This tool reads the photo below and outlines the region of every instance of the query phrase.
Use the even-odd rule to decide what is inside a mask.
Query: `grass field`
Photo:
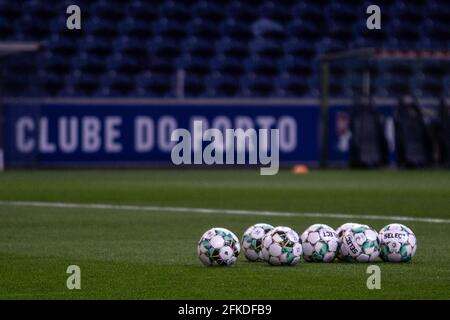
[[[375,299],[450,299],[450,171],[312,171],[309,175],[295,176],[284,170],[276,176],[259,176],[257,171],[208,171],[156,170],[152,171],[13,171],[0,174],[0,279],[0,299]],[[336,227],[348,221],[367,223],[378,229],[394,221],[392,216],[445,219],[440,224],[417,220],[403,222],[414,230],[418,239],[417,254],[411,263],[401,264],[378,263],[382,271],[381,290],[367,290],[366,285],[366,265],[345,263],[311,264],[303,261],[295,267],[274,267],[261,263],[248,263],[242,255],[236,265],[230,268],[208,268],[202,266],[196,256],[196,243],[205,230],[215,225],[228,228],[240,236],[249,225],[259,222],[289,226],[300,232],[317,221]],[[232,214],[170,209],[142,211],[129,208],[74,208],[21,205],[10,201],[29,201],[71,203],[91,203],[190,208],[206,208],[269,211],[275,214],[267,216],[244,212]],[[71,264],[80,265],[82,289],[70,291],[66,287],[66,267]],[[303,212],[386,216],[372,219],[303,216]],[[296,214],[282,216],[276,212],[291,212]]]

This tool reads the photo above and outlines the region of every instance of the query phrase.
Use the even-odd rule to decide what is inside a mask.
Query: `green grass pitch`
[[[242,254],[233,268],[208,268],[202,266],[196,255],[196,242],[207,228],[219,226],[231,229],[239,238],[247,227],[258,222],[290,226],[300,233],[310,225],[319,222],[336,227],[351,220],[369,224],[378,230],[385,225],[394,221],[388,216],[428,217],[450,219],[450,171],[313,171],[306,175],[294,175],[285,170],[274,176],[260,176],[258,170],[152,170],[146,171],[13,171],[0,173],[0,242],[0,299],[379,299],[450,299],[450,223],[403,222],[414,230],[418,240],[417,254],[411,263],[397,264],[377,263],[381,268],[381,290],[367,290],[366,264],[333,263],[329,264],[313,264],[302,261],[295,267],[272,267],[263,263],[248,263]],[[309,212],[385,215],[385,219],[352,219],[294,216],[227,215],[190,212],[153,212],[126,210],[13,206],[8,201],[26,201],[117,204],[193,208],[210,208],[302,213]],[[79,265],[81,269],[81,290],[66,289],[67,265]]]

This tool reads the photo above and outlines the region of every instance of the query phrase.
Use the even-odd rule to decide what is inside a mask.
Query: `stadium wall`
[[[313,165],[319,164],[319,138],[320,114],[319,101],[315,99],[296,99],[292,100],[262,99],[240,100],[183,99],[56,99],[6,99],[3,110],[5,119],[3,131],[6,168],[30,167],[34,168],[83,167],[140,167],[172,165],[170,154],[174,142],[170,142],[170,133],[177,128],[184,128],[192,131],[192,122],[201,118],[206,126],[222,129],[280,128],[280,165],[285,166],[297,163]],[[350,100],[332,100],[329,109],[329,163],[336,165],[347,164],[350,136]],[[388,140],[393,141],[393,129],[390,125],[392,117],[393,101],[383,101],[380,106],[388,119],[386,128]],[[395,147],[391,145],[392,156]]]

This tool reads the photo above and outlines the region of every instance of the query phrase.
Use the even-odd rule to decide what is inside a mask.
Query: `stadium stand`
[[[357,0],[341,2],[320,0],[284,1],[265,0],[231,1],[224,0],[154,1],[149,5],[141,0],[115,1],[76,1],[82,9],[82,30],[68,32],[65,28],[65,9],[72,1],[22,0],[0,0],[0,41],[17,40],[42,42],[44,46],[37,59],[37,65],[27,64],[9,67],[10,81],[3,87],[5,96],[32,96],[39,93],[44,96],[123,96],[176,97],[176,73],[184,69],[186,86],[184,93],[186,97],[251,97],[256,96],[289,97],[318,96],[318,68],[317,56],[322,53],[368,46],[393,49],[431,49],[448,50],[450,46],[450,29],[448,25],[450,2],[446,0],[414,1],[378,1],[383,10],[383,29],[371,32],[360,25],[365,24],[365,9],[370,2]],[[382,97],[409,92],[419,97],[440,96],[450,91],[448,79],[432,61],[413,67],[422,69],[411,77],[411,66],[391,70],[375,81],[374,92]],[[337,96],[349,95],[348,89],[337,83],[331,84],[331,94]],[[33,71],[39,76],[40,91],[36,89],[36,84],[21,74]]]

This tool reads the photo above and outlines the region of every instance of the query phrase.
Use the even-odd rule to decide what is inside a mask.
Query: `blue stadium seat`
[[[228,19],[230,20],[225,21],[222,26],[222,34],[226,34],[229,35],[227,36],[236,40],[245,42],[250,40],[253,36],[253,35],[250,24],[238,20],[232,19]]]
[[[133,1],[129,7],[128,6],[128,11],[131,17],[135,18],[136,20],[140,20],[146,22],[146,23],[150,23],[158,18],[159,18],[159,7],[156,5],[148,5],[148,2],[144,0],[133,0]]]
[[[0,19],[0,40],[12,40],[14,37],[15,33],[15,29],[11,22],[5,19]]]
[[[245,67],[247,72],[251,74],[254,74],[258,76],[267,77],[273,77],[279,74],[278,66],[273,60],[261,58],[254,57],[250,57],[245,63]]]
[[[52,18],[58,14],[57,8],[58,9],[59,8],[50,2],[41,1],[35,0],[30,0],[32,1],[27,1],[23,3],[22,10],[36,19],[43,20],[47,20]]]
[[[80,72],[75,72],[72,76],[66,79],[68,84],[65,88],[61,94],[67,96],[71,96],[81,92],[85,96],[92,96],[99,92],[100,86],[99,77],[95,75],[89,74],[84,74]]]
[[[254,74],[245,75],[241,81],[241,95],[245,97],[266,97],[271,95],[274,87],[273,79],[270,77],[266,77],[258,76]]]
[[[45,94],[46,95],[50,96],[54,96],[60,94],[64,88],[65,84],[65,75],[44,71],[39,73],[38,77],[39,81],[39,84]]]
[[[178,42],[169,38],[157,37],[148,43],[148,48],[151,54],[156,58],[164,59],[169,58],[174,58],[178,57],[181,53],[182,49],[179,45]]]
[[[310,60],[298,58],[294,55],[288,55],[281,61],[280,66],[281,71],[290,75],[299,75],[307,78],[313,75],[314,71],[314,66],[310,62]]]
[[[116,22],[121,19],[125,16],[125,13],[121,5],[114,5],[108,0],[96,0],[98,1],[92,3],[90,7],[90,11],[95,13],[95,15],[99,18],[104,21],[106,20],[107,21]]]
[[[112,21],[106,20],[101,19],[97,17],[95,17],[85,22],[84,30],[97,38],[111,41],[115,39],[119,34],[119,33],[116,27],[116,23]]]
[[[310,62],[311,60],[315,55],[315,50],[314,48],[309,41],[294,38],[284,43],[284,51],[287,57],[288,56],[295,57],[300,59],[304,59]]]
[[[318,26],[313,22],[305,20],[297,19],[293,19],[288,25],[287,29],[291,37],[308,41],[310,42],[319,40],[322,36],[324,30],[316,27]]]
[[[79,69],[83,74],[90,75],[97,75],[105,73],[107,69],[106,61],[100,57],[94,55],[90,55],[86,53],[82,53],[79,57],[75,58],[73,62],[74,68]]]
[[[191,36],[202,39],[208,41],[214,41],[221,37],[221,33],[218,23],[213,22],[199,18],[195,18],[187,27],[187,28]]]
[[[245,69],[242,60],[241,60],[234,58],[228,58],[223,56],[219,56],[219,57],[211,62],[211,67],[218,72],[223,75],[227,75],[239,77],[245,73]]]
[[[36,18],[28,13],[23,15],[20,21],[17,25],[18,31],[21,36],[21,40],[32,41],[41,41],[50,37],[51,33],[50,28],[48,24],[40,23],[36,23]]]
[[[113,71],[105,76],[102,82],[102,86],[100,94],[104,96],[113,96],[111,97],[120,96],[127,96],[133,93],[134,88],[135,90],[135,85],[134,81],[132,77],[122,74],[118,74]]]
[[[174,97],[173,90],[175,86],[175,81],[173,77],[160,75],[144,74],[136,78],[138,89],[138,96],[161,97]]]
[[[176,21],[172,21],[166,18],[162,18],[162,19],[156,22],[155,25],[154,30],[155,34],[156,34],[163,37],[172,39],[176,41],[179,41],[184,38],[187,34],[186,26],[182,22]]]
[[[232,17],[237,20],[241,22],[248,23],[255,21],[259,16],[258,12],[256,11],[254,6],[253,6],[247,1],[233,1],[229,7],[228,8],[227,16]]]
[[[21,15],[22,11],[20,2],[16,1],[5,0],[1,0],[0,3],[0,16],[5,17],[16,17]]]
[[[322,25],[325,21],[325,13],[321,4],[315,1],[298,1],[292,8],[292,13],[294,18],[298,20]]]
[[[283,49],[276,42],[263,39],[255,39],[254,41],[250,42],[249,47],[253,54],[260,57],[265,57],[275,59],[280,58],[283,54]]]
[[[285,5],[283,5],[283,1],[266,1],[260,8],[260,13],[261,17],[267,18],[284,23],[292,18],[292,13],[289,6]]]
[[[138,60],[123,55],[119,53],[116,53],[110,60],[108,65],[108,69],[116,71],[119,75],[131,76],[135,75],[140,72],[143,66]]]
[[[80,49],[83,51],[87,52],[88,54],[95,55],[101,57],[105,57],[111,54],[112,54],[113,48],[111,42],[108,41],[102,38],[101,39],[93,37],[94,36],[88,36],[87,38],[86,36],[86,41],[80,44]]]
[[[218,53],[227,57],[239,59],[243,59],[247,57],[249,54],[248,44],[245,42],[240,41],[236,40],[233,38],[222,38],[222,40],[217,43],[217,51]]]
[[[279,77],[276,81],[276,96],[281,97],[301,97],[306,96],[309,92],[309,85],[306,77],[300,74],[298,75],[294,75],[285,73]]]
[[[181,58],[179,63],[178,66],[184,70],[189,74],[201,75],[204,76],[212,72],[209,63],[209,59],[207,59],[200,57],[192,56],[188,54],[186,54]]]
[[[224,6],[223,6],[218,3],[216,3],[208,1],[201,1],[196,5],[194,6],[193,10],[193,14],[203,20],[205,20],[216,23],[221,21],[226,18],[226,14],[224,11]]]
[[[145,21],[139,20],[130,17],[121,23],[120,27],[121,33],[126,36],[130,38],[135,38],[140,41],[145,41],[154,35],[153,27],[151,23]]]
[[[188,5],[183,2],[170,0],[163,3],[160,9],[161,16],[162,16],[172,21],[176,21],[187,22],[191,17],[191,10],[190,10]]]
[[[151,59],[149,63],[149,70],[154,74],[165,76],[167,77],[175,74],[177,70],[176,63],[175,65],[174,59],[168,58],[158,58],[156,59]]]
[[[42,62],[43,69],[47,72],[64,75],[65,74],[69,73],[72,69],[72,65],[70,60],[66,59],[66,57],[53,54],[53,53],[49,52],[44,55],[41,64]]]
[[[115,48],[116,52],[120,52],[121,54],[132,58],[141,63],[147,61],[147,47],[145,43],[139,40],[125,36],[118,39],[116,43]]]
[[[373,2],[369,0],[330,1],[326,0],[154,0],[150,2],[143,0],[76,0],[82,9],[82,29],[77,31],[65,29],[66,17],[63,10],[73,2],[69,0],[58,1],[32,0],[22,1],[0,0],[0,40],[42,41],[44,48],[38,56],[37,63],[11,64],[9,68],[12,75],[9,91],[19,95],[38,94],[40,86],[43,95],[115,96],[120,94],[156,97],[174,97],[174,78],[180,68],[185,69],[188,82],[187,95],[199,97],[230,96],[317,96],[319,88],[317,56],[323,53],[362,47],[379,47],[389,49],[450,49],[450,29],[448,25],[450,6],[449,0],[378,0],[382,13],[382,30],[367,30],[364,9]],[[387,62],[380,70],[387,73],[382,80],[374,75],[374,93],[385,95],[396,95],[410,88],[421,95],[429,95],[447,87],[445,68],[425,63],[418,76],[409,82],[404,80],[419,71],[402,69],[402,65],[391,71]],[[349,94],[345,72],[332,68],[331,91],[338,96]],[[36,73],[43,85],[31,87],[25,78],[16,77],[13,70]],[[119,88],[123,76],[124,90]],[[94,77],[99,85],[94,89]]]
[[[206,90],[205,77],[197,74],[193,74],[187,73],[185,77],[185,84],[184,93],[186,97],[198,97],[202,96],[205,92]]]
[[[207,93],[208,97],[233,97],[237,95],[240,89],[239,83],[236,78],[237,77],[227,75],[215,74],[205,80],[209,85],[209,89]]]
[[[211,44],[209,41],[200,38],[194,37],[190,37],[192,38],[187,39],[184,46],[187,54],[189,54],[193,56],[201,57],[207,59],[212,58],[216,53],[215,49]]]

